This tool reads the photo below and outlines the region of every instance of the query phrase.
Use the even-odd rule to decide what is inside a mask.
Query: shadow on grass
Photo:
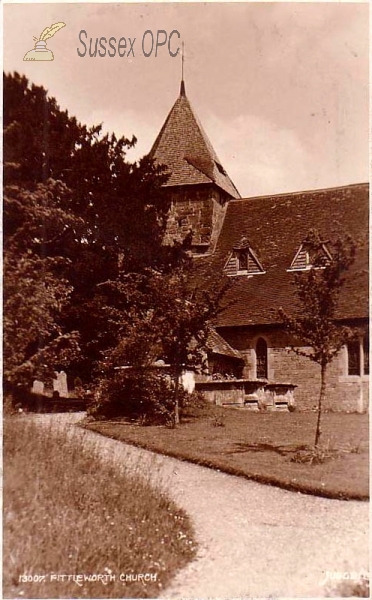
[[[259,443],[235,443],[233,447],[225,452],[226,454],[230,454],[250,452],[272,452],[278,454],[282,456],[287,456],[296,452],[300,450],[305,450],[309,447],[303,444],[285,445],[276,445],[264,442]]]

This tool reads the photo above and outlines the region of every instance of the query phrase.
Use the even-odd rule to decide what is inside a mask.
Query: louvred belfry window
[[[239,275],[251,275],[260,274],[265,272],[258,258],[246,238],[242,238],[240,242],[235,246],[228,259],[225,265],[224,270],[227,275],[232,277]]]

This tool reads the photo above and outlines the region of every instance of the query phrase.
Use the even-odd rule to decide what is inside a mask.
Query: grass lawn
[[[85,443],[80,430],[56,431],[41,426],[24,416],[6,418],[4,424],[3,567],[3,598],[153,598],[159,595],[178,570],[186,565],[195,555],[193,532],[188,518],[160,489],[151,485],[154,473],[147,473],[143,466],[138,465],[138,472],[100,461],[97,447]],[[67,580],[74,575],[80,579]]]
[[[305,464],[290,461],[294,454],[303,445],[313,445],[317,417],[316,413],[285,412],[257,413],[239,409],[212,407],[206,411],[189,410],[180,426],[174,430],[163,426],[142,426],[124,421],[104,421],[89,423],[87,427],[104,435],[165,454],[266,483],[297,491],[335,498],[352,499],[367,499],[369,495],[369,452],[368,415],[335,413],[324,413],[323,418],[322,444],[330,449],[337,449],[338,453],[329,460],[319,464]]]

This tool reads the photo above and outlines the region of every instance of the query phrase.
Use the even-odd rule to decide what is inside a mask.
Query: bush
[[[199,391],[195,391],[191,394],[186,394],[185,402],[181,409],[181,421],[200,420],[208,420],[213,427],[226,427],[226,417],[228,409],[221,406],[216,405],[207,399],[203,393]]]
[[[335,458],[340,454],[336,449],[329,448],[329,444],[325,446],[321,446],[301,447],[296,451],[290,461],[301,464],[321,464]]]
[[[126,417],[138,420],[144,425],[157,423],[161,424],[170,423],[173,415],[175,402],[174,397],[174,388],[168,376],[156,374],[145,370],[136,370],[118,370],[111,379],[106,378],[102,380],[95,391],[94,399],[88,410],[88,414],[96,418],[105,418]],[[180,389],[180,405],[183,400],[183,391]]]
[[[207,401],[203,393],[195,390],[191,393],[187,393],[182,390],[180,405],[181,409],[185,410],[190,409],[203,409],[207,406],[210,406],[210,402]]]
[[[42,395],[33,393],[28,389],[24,388],[20,386],[14,386],[7,400],[8,408],[10,408],[10,412],[20,412],[20,408],[23,411],[42,412],[44,403]]]

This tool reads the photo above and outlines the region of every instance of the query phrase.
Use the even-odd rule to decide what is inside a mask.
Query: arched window
[[[257,379],[268,379],[268,363],[267,342],[262,338],[258,338],[256,345],[256,375]]]

